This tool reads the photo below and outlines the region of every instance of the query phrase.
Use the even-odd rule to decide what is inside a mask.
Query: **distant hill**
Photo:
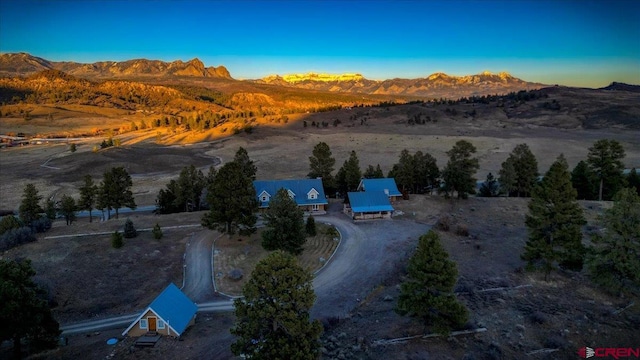
[[[610,90],[623,91],[636,92],[640,92],[640,85],[633,85],[622,83],[617,82],[613,82],[609,85],[600,89],[605,90]]]
[[[26,53],[6,53],[0,55],[0,74],[12,76],[21,76],[28,75],[45,70],[59,70],[74,76],[88,78],[121,78],[144,77],[163,77],[176,76],[199,77],[232,79],[230,73],[224,66],[214,67],[206,67],[199,59],[195,58],[186,62],[179,60],[171,62],[166,62],[158,60],[137,59],[120,62],[104,61],[88,64],[73,62],[55,62],[36,57]]]
[[[360,74],[344,74],[338,75],[311,73],[306,74],[276,75],[270,76],[254,81],[260,83],[324,91],[389,95],[398,95],[433,98],[447,97],[454,98],[485,95],[535,89],[546,86],[542,84],[527,82],[517,78],[505,72],[494,74],[487,71],[480,74],[463,76],[452,76],[442,73],[435,73],[425,78],[409,79],[392,79],[380,81],[366,79]]]

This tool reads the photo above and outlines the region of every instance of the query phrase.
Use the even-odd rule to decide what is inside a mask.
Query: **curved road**
[[[330,214],[316,217],[316,221],[333,224],[341,233],[342,241],[329,263],[316,274],[313,284],[317,299],[311,312],[312,318],[344,317],[377,286],[383,282],[389,268],[405,265],[399,262],[414,248],[417,238],[429,229],[429,225],[401,220],[377,220],[354,223],[346,216],[339,214]],[[233,303],[230,299],[210,301],[216,297],[212,281],[212,245],[218,233],[208,230],[194,232],[189,242],[185,255],[185,282],[183,290],[198,305],[198,312],[220,312],[233,310]],[[61,327],[64,335],[126,326],[137,317],[140,313],[66,325]]]

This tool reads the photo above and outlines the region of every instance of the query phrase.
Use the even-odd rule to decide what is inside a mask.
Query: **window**
[[[312,210],[314,211],[318,211],[319,209],[319,208],[318,204],[313,204],[312,206]]]
[[[310,193],[309,195],[309,199],[313,199],[311,200],[317,199],[317,194],[315,193]]]
[[[268,200],[268,196],[264,195],[263,195],[261,199],[262,202],[266,202]]]
[[[158,318],[158,322],[157,325],[158,329],[164,329],[165,327],[165,322],[163,320],[159,319]]]
[[[147,319],[140,319],[139,325],[141,329],[148,329],[148,323]]]

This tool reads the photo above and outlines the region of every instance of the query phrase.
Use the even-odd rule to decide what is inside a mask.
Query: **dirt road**
[[[336,226],[342,235],[342,241],[330,263],[317,274],[314,283],[317,299],[311,313],[313,318],[344,317],[376,287],[382,282],[390,267],[405,266],[399,260],[405,258],[408,251],[413,251],[419,236],[427,232],[431,226],[410,221],[398,220],[378,220],[354,223],[345,215],[330,213],[329,215],[317,217],[317,221],[330,223]]]

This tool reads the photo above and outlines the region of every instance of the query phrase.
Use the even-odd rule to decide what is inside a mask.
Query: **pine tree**
[[[265,359],[277,359],[314,360],[319,357],[320,342],[319,338],[322,331],[322,325],[316,320],[311,321],[309,312],[316,298],[312,287],[312,275],[297,264],[296,260],[292,255],[278,251],[270,254],[256,265],[250,279],[243,287],[243,297],[234,300],[236,323],[230,332],[238,338],[230,347],[234,355],[256,360]]]
[[[79,188],[81,197],[78,203],[78,209],[89,211],[90,217],[90,222],[92,222],[92,211],[96,202],[98,192],[98,188],[93,181],[91,175],[86,175],[84,179],[84,184]]]
[[[594,175],[585,161],[580,161],[575,167],[572,172],[571,175],[572,186],[576,189],[577,193],[577,198],[585,200],[592,200],[596,198],[596,188],[595,184],[596,180]]]
[[[36,284],[32,278],[36,274],[31,265],[30,260],[17,261],[0,259],[0,299],[2,299],[2,306],[0,306],[0,341],[13,340],[14,357],[18,359],[22,358],[22,343],[26,342],[30,350],[42,350],[56,347],[58,337],[60,333],[59,325],[52,315],[48,304],[45,299],[46,291]]]
[[[468,313],[465,307],[457,301],[453,288],[457,280],[458,273],[455,263],[448,259],[449,255],[441,244],[438,234],[430,230],[428,233],[420,237],[416,251],[409,261],[407,269],[407,278],[401,285],[401,291],[396,310],[400,315],[407,315],[419,318],[424,322],[425,326],[432,326],[433,330],[439,333],[447,334],[453,329],[462,327],[468,319]]]
[[[306,176],[313,179],[316,178],[322,178],[325,193],[328,194],[335,192],[335,181],[332,174],[335,164],[335,158],[332,157],[332,153],[328,145],[324,142],[320,142],[313,148],[312,155],[309,159],[310,172]]]
[[[640,174],[636,168],[632,168],[627,176],[626,181],[627,179],[627,186],[636,190],[636,193],[640,195]]]
[[[124,245],[123,236],[121,233],[116,230],[111,236],[111,244],[113,248],[117,249],[121,248]]]
[[[295,201],[289,196],[288,191],[283,188],[278,190],[274,197],[269,202],[269,207],[263,215],[267,229],[262,232],[262,246],[267,250],[283,250],[295,255],[302,253],[304,244],[306,240],[303,216],[303,212],[297,205]]]
[[[584,252],[582,241],[581,227],[585,222],[582,210],[576,200],[576,191],[572,187],[567,163],[563,155],[560,155],[552,165],[540,184],[533,189],[532,196],[528,206],[529,212],[526,216],[525,223],[528,229],[529,235],[522,258],[528,262],[528,266],[532,268],[540,266],[545,273],[545,280],[548,280],[548,276],[556,264],[574,270],[578,270],[582,268]]]
[[[258,201],[252,181],[243,170],[242,166],[234,161],[224,164],[216,174],[213,182],[207,190],[207,202],[210,208],[209,212],[202,217],[202,225],[211,229],[215,229],[221,232],[233,235],[238,231],[243,235],[249,235],[256,232],[256,223],[257,219],[255,213],[258,209]]]
[[[492,173],[488,173],[488,174],[485,180],[482,184],[479,191],[479,195],[483,197],[495,197],[499,195],[499,186],[495,178]]]
[[[344,196],[348,192],[356,190],[362,178],[361,170],[360,170],[358,157],[355,151],[351,151],[349,159],[345,161],[343,165],[338,172],[336,179],[338,189]]]
[[[591,170],[595,175],[598,182],[598,200],[610,200],[617,191],[624,186],[624,177],[623,175],[624,165],[621,160],[625,157],[625,151],[621,144],[615,140],[602,139],[596,142],[589,150],[587,162]]]
[[[615,294],[624,293],[628,284],[636,288],[640,287],[640,197],[633,188],[623,188],[614,197],[614,206],[606,211],[603,218],[604,234],[595,234],[592,240],[594,245],[588,265],[592,277],[595,282]]]
[[[439,183],[438,179],[440,174],[436,159],[429,153],[422,153],[421,151],[417,151],[413,156],[413,162],[415,167],[413,183],[415,187],[414,191],[417,193],[423,193],[423,189],[429,189],[431,191],[438,188]]]
[[[254,163],[250,158],[247,152],[244,148],[240,147],[235,154],[233,161],[237,163],[240,167],[244,176],[248,178],[253,182],[256,178],[257,168]]]
[[[45,202],[44,212],[46,217],[50,220],[55,220],[58,210],[56,206],[56,202],[51,198],[47,198]]]
[[[512,157],[508,157],[502,164],[501,168],[499,172],[499,180],[500,189],[501,193],[511,196],[511,193],[515,190],[516,184],[517,175],[516,170],[514,164],[514,160]]]
[[[510,193],[515,192],[516,196],[520,197],[521,196],[527,197],[531,194],[531,190],[536,183],[538,178],[538,161],[529,148],[528,144],[518,144],[503,164],[505,176],[505,186]],[[509,166],[513,166],[513,171],[510,175],[511,170]],[[503,184],[501,179],[500,184]]]
[[[34,184],[30,183],[25,185],[23,193],[21,204],[19,208],[19,215],[21,220],[26,226],[30,226],[33,221],[39,218],[43,210],[40,206],[39,203],[42,198],[39,194]]]
[[[183,211],[199,210],[201,203],[201,196],[206,183],[205,182],[205,178],[202,172],[196,169],[194,165],[192,165],[183,168],[176,183],[176,190],[174,202],[174,207]]]
[[[414,188],[415,170],[416,167],[414,162],[414,158],[407,149],[403,149],[400,154],[397,168],[395,168],[395,180],[400,189],[403,193],[409,191],[413,191]]]
[[[115,208],[116,218],[119,218],[119,209],[123,207],[127,207],[133,210],[136,206],[131,189],[132,185],[132,179],[126,170],[122,167],[114,167],[109,171],[105,172],[98,193],[98,203],[100,208],[106,208],[108,212],[108,218],[110,218],[110,210]]]
[[[64,217],[67,225],[70,225],[76,218],[75,212],[77,211],[76,201],[71,197],[64,194],[62,197],[58,211],[60,215]]]
[[[307,235],[312,237],[317,235],[317,229],[314,217],[310,215],[309,215],[306,222],[305,227],[305,231]]]
[[[447,152],[449,160],[442,173],[444,184],[441,190],[450,198],[456,192],[459,199],[464,199],[468,197],[468,194],[474,194],[476,187],[476,180],[474,176],[479,167],[479,163],[477,158],[471,156],[476,152],[476,148],[469,142],[465,140],[461,140],[456,143],[452,149]]]
[[[138,234],[131,219],[127,219],[125,222],[124,227],[124,231],[123,231],[125,239],[126,238],[133,238],[137,237]]]
[[[374,169],[373,165],[369,165],[363,174],[363,178],[369,179],[380,178],[384,178],[384,175],[381,169],[379,164]]]

